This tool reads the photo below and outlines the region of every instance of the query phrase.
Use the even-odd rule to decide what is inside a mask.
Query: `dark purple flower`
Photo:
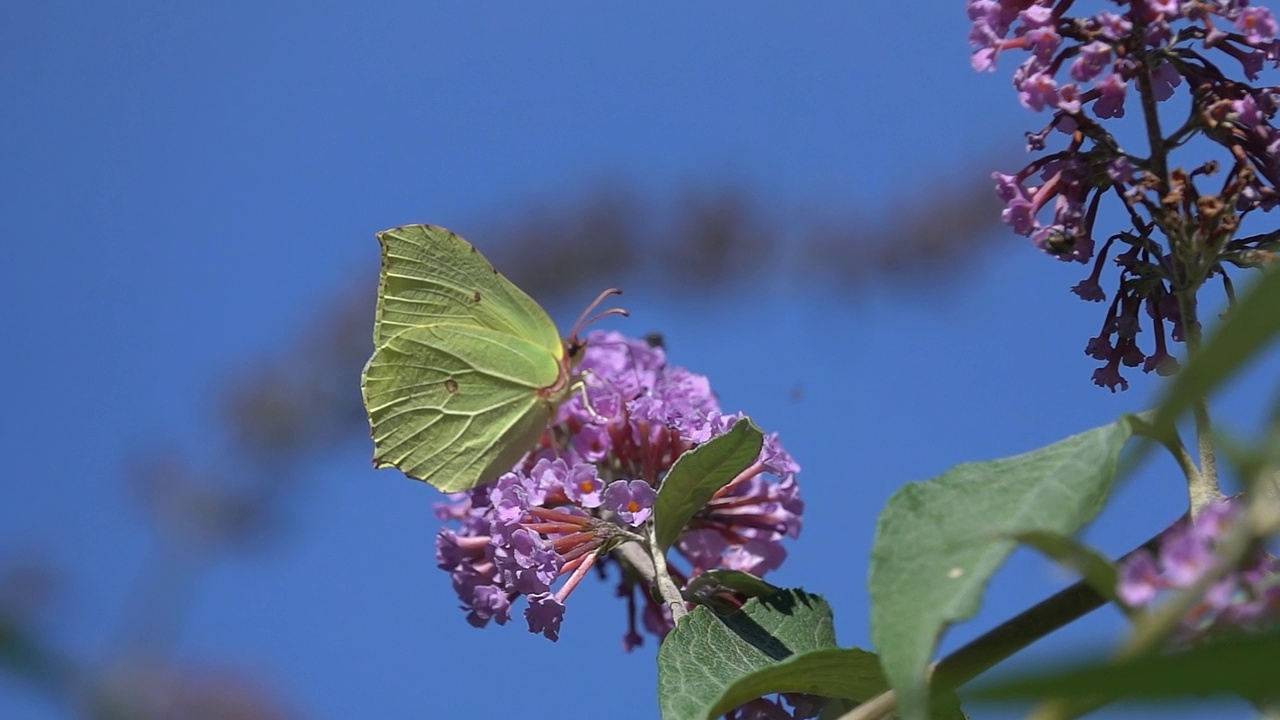
[[[1121,156],[1116,158],[1107,165],[1107,176],[1113,183],[1122,184],[1130,182],[1133,176],[1133,170],[1128,158]]]
[[[1124,117],[1124,104],[1127,87],[1126,83],[1119,74],[1111,74],[1095,85],[1101,94],[1093,106],[1094,114],[1101,119]]]
[[[1081,299],[1092,302],[1100,302],[1105,300],[1106,295],[1098,281],[1097,277],[1090,276],[1071,288],[1072,292],[1078,295]]]
[[[1119,372],[1119,359],[1117,356],[1116,360],[1096,369],[1092,375],[1093,382],[1100,387],[1104,387],[1115,393],[1117,387],[1123,390],[1127,390],[1129,385],[1127,381]]]
[[[1157,101],[1163,101],[1172,97],[1175,88],[1181,84],[1182,78],[1173,64],[1167,61],[1159,66],[1152,74],[1152,89]]]
[[[541,633],[550,640],[554,641],[558,640],[558,635],[564,615],[565,607],[553,594],[543,592],[529,595],[525,614],[531,632]]]

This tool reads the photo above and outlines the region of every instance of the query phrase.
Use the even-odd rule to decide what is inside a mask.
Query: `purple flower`
[[[794,477],[801,469],[791,456],[782,446],[777,433],[769,433],[765,438],[761,453],[761,461],[764,465],[766,471],[785,481],[789,477],[794,483]]]
[[[1208,543],[1190,533],[1172,535],[1161,544],[1159,560],[1165,575],[1174,586],[1181,587],[1189,586],[1212,564],[1213,556]]]
[[[523,478],[518,473],[507,473],[492,484],[489,490],[489,506],[493,509],[492,518],[495,534],[515,526],[522,520],[529,505]]]
[[[1095,41],[1082,47],[1080,54],[1071,66],[1070,73],[1071,77],[1078,82],[1087,82],[1094,79],[1107,66],[1111,59],[1111,47],[1107,44],[1100,41]]]
[[[999,198],[1006,203],[1016,198],[1020,198],[1025,200],[1029,200],[1029,196],[1027,192],[1023,187],[1018,176],[1011,175],[996,172],[991,175],[997,180],[996,191]]]
[[[1100,28],[1101,35],[1110,40],[1116,41],[1129,34],[1132,30],[1132,23],[1127,16],[1106,11],[1102,11],[1094,17]]]
[[[728,542],[720,531],[713,529],[706,528],[688,531],[682,536],[679,542],[679,547],[682,553],[698,572],[704,570],[720,567],[722,555],[728,547]]]
[[[1088,356],[1098,360],[1106,360],[1111,356],[1114,351],[1110,338],[1110,333],[1103,333],[1098,336],[1091,338],[1086,345],[1085,352]]]
[[[1251,6],[1243,9],[1236,21],[1236,26],[1245,36],[1247,42],[1253,45],[1260,45],[1275,39],[1277,32],[1277,22],[1271,11],[1267,8],[1259,6]]]
[[[554,641],[558,640],[558,636],[566,607],[552,594],[543,592],[534,594],[529,596],[525,614],[531,632],[541,633],[548,639]]]
[[[1035,214],[1035,207],[1029,200],[1022,198],[1014,198],[1008,202],[1006,207],[1001,216],[1002,221],[1010,226],[1014,232],[1024,236],[1029,235],[1039,227]]]
[[[1134,607],[1143,607],[1150,603],[1164,585],[1161,581],[1156,563],[1151,554],[1145,550],[1139,550],[1128,557],[1121,565],[1118,592],[1118,596],[1127,604]]]
[[[565,484],[570,471],[564,460],[543,458],[536,461],[534,466],[523,480],[528,505],[537,506],[545,504],[548,496],[564,489]]]
[[[493,565],[499,570],[504,586],[514,592],[527,595],[547,590],[559,575],[560,559],[549,543],[538,534],[523,527],[512,533],[508,541],[494,548],[492,552]]]
[[[577,464],[570,470],[564,486],[567,496],[572,500],[585,508],[596,508],[602,504],[603,481],[598,477],[595,466],[587,464]]]
[[[618,480],[609,484],[603,492],[603,506],[615,512],[622,519],[632,526],[638,526],[644,523],[651,514],[656,495],[653,487],[643,480],[630,481]]]
[[[1180,16],[1181,11],[1179,5],[1179,0],[1146,0],[1147,7],[1153,12],[1163,16],[1166,19],[1172,20]]]
[[[1216,561],[1216,543],[1230,528],[1239,513],[1239,506],[1228,500],[1205,507],[1193,522],[1179,521],[1162,534],[1160,548],[1155,556],[1145,551],[1132,554],[1121,563],[1118,595],[1130,605],[1140,608],[1154,605],[1161,590],[1177,590],[1192,586]],[[1183,618],[1182,641],[1219,629],[1237,628],[1254,629],[1280,621],[1280,562],[1259,549],[1244,562],[1240,568],[1212,585],[1194,608]]]
[[[1132,166],[1126,157],[1120,156],[1111,161],[1107,166],[1107,174],[1109,179],[1114,183],[1121,184],[1129,182],[1132,178],[1133,174]]]
[[[1232,114],[1240,124],[1251,128],[1260,124],[1264,119],[1255,99],[1252,95],[1246,95],[1238,100],[1232,101],[1230,105]]]
[[[608,426],[586,424],[572,437],[572,448],[577,454],[578,459],[587,463],[593,463],[601,460],[606,457],[612,448],[611,434]]]
[[[608,553],[619,531],[614,521],[638,527],[652,516],[656,487],[681,453],[729,429],[741,415],[723,413],[706,377],[668,364],[661,346],[611,333],[590,333],[580,367],[590,402],[583,402],[579,393],[563,404],[550,429],[512,471],[492,483],[452,497],[435,508],[438,518],[457,525],[442,529],[436,539],[436,562],[449,573],[469,623],[478,627],[510,619],[512,604],[524,595],[531,630],[557,639],[567,599],[593,568],[604,571],[606,562],[626,562]],[[799,535],[803,506],[795,479],[800,467],[771,434],[749,476],[745,473],[726,496],[705,508],[685,535],[696,535],[702,525],[721,543],[699,560],[707,567],[743,567],[763,574],[786,558],[780,539]],[[671,629],[671,619],[647,593],[642,593],[644,626],[659,637]],[[635,594],[628,590],[630,623],[625,646],[638,646]],[[684,571],[671,566],[681,582],[697,570]]]
[[[984,72],[994,72],[997,66],[998,49],[987,47],[974,52],[971,58],[971,65],[975,71]]]
[[[1117,387],[1123,390],[1127,390],[1129,386],[1127,381],[1119,372],[1119,359],[1117,356],[1114,361],[1107,364],[1095,370],[1091,378],[1095,385],[1106,388],[1115,393]]]
[[[1127,84],[1119,74],[1112,74],[1094,86],[1102,93],[1093,106],[1094,113],[1101,119],[1124,117],[1124,102],[1127,88]]]
[[[1152,73],[1152,89],[1157,101],[1163,101],[1172,97],[1175,88],[1181,84],[1182,77],[1172,63],[1165,61]]]
[[[722,560],[722,566],[731,569],[762,576],[768,572],[780,566],[786,557],[786,551],[779,541],[750,540],[743,544],[731,547],[727,549]]]
[[[1059,101],[1058,85],[1050,74],[1043,72],[1036,72],[1027,77],[1018,87],[1020,102],[1029,109],[1036,112],[1042,111],[1047,107],[1056,107]]]
[[[491,620],[495,620],[500,625],[505,624],[510,618],[510,601],[505,591],[495,585],[477,585],[472,588],[472,597],[468,604],[471,609],[467,619],[470,624],[477,627],[483,627]]]
[[[1084,300],[1092,302],[1099,302],[1105,300],[1106,295],[1096,277],[1090,276],[1071,288],[1072,292]]]

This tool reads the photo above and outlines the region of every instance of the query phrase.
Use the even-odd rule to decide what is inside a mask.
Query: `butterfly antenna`
[[[606,298],[622,294],[621,289],[611,288],[602,292],[591,304],[587,306],[572,327],[566,343],[572,350],[579,348],[584,344],[579,340],[579,334],[588,326],[606,317],[615,315],[622,316],[629,316],[628,312],[621,308],[613,308],[588,317]]]

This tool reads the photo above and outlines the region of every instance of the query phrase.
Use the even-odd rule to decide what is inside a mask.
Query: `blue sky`
[[[59,569],[62,582],[47,630],[63,648],[104,665],[127,645],[141,573],[156,562],[156,537],[120,475],[139,454],[168,449],[216,464],[220,445],[210,440],[220,380],[295,342],[344,289],[374,286],[378,264],[375,230],[419,220],[451,226],[485,249],[479,231],[543,199],[579,195],[609,178],[654,198],[691,184],[735,183],[766,197],[784,232],[793,219],[854,208],[890,227],[936,199],[929,188],[1019,167],[1023,131],[1043,122],[1017,105],[1007,77],[970,71],[962,2],[895,4],[892,20],[860,3],[650,3],[643,6],[501,3],[9,3],[0,9],[0,225],[0,332],[8,340],[0,380],[7,501],[0,504],[0,564],[37,556]],[[807,528],[775,582],[821,593],[834,605],[842,643],[869,646],[866,570],[876,514],[896,487],[967,461],[1020,453],[1148,406],[1158,385],[1136,376],[1132,391],[1115,396],[1092,386],[1083,346],[1101,321],[1101,310],[1065,292],[1084,273],[1040,255],[1024,240],[1001,231],[968,262],[899,288],[886,283],[853,295],[810,289],[780,274],[713,302],[663,294],[660,282],[626,289],[632,317],[611,328],[665,333],[672,361],[709,376],[727,409],[745,411],[781,437],[803,467]],[[477,631],[464,624],[445,575],[434,568],[432,489],[369,467],[367,439],[355,437],[308,461],[279,538],[257,552],[217,562],[186,589],[181,624],[168,649],[180,664],[232,667],[270,687],[307,717],[505,717],[519,697],[527,717],[656,717],[654,645],[622,655],[623,609],[608,586],[587,584],[573,596],[560,643],[552,645],[514,625]],[[1113,554],[1135,545],[1179,515],[1184,502],[1173,464],[1162,459],[1122,491],[1088,538]],[[984,614],[943,643],[952,647],[1067,582],[1066,576],[1034,557],[1019,555],[995,584]],[[1120,622],[1104,609],[1077,631],[1028,653],[1041,659],[1103,644]],[[0,716],[41,718],[66,716],[27,690],[0,677]],[[1261,407],[1241,383],[1223,399],[1223,417],[1245,428]],[[552,306],[563,325],[575,311]]]

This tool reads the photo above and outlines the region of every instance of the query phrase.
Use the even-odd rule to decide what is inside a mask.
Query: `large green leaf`
[[[1264,633],[1223,637],[1175,653],[1148,655],[1124,661],[1100,660],[1045,670],[1008,679],[974,690],[971,696],[984,699],[1058,698],[1076,701],[1102,697],[1114,699],[1131,698],[1163,699],[1230,693],[1257,700],[1280,700],[1280,629]]]
[[[862,702],[888,689],[874,654],[862,650],[837,648],[831,610],[825,600],[798,590],[784,590],[768,597],[750,599],[739,612],[722,617],[701,606],[684,618],[665,640],[658,655],[660,703],[664,720],[711,720],[754,698],[781,692],[807,693]],[[960,718],[958,701],[952,696],[950,708],[938,716]]]
[[[654,512],[655,532],[661,551],[665,552],[677,539],[693,515],[708,503],[714,494],[757,460],[763,444],[763,433],[746,417],[738,420],[730,430],[681,455],[664,478],[656,498]]]
[[[873,634],[888,680],[897,692],[901,716],[909,720],[925,718],[928,705],[928,668],[939,638],[949,625],[971,617],[977,610],[988,582],[1016,546],[1015,534],[1038,531],[1071,536],[1099,513],[1111,490],[1121,449],[1132,435],[1131,422],[1126,418],[1021,456],[960,465],[932,480],[905,485],[892,497],[879,518],[870,571]]]
[[[1153,423],[1157,429],[1166,432],[1173,422],[1199,398],[1204,397],[1262,351],[1280,332],[1280,271],[1270,270],[1255,282],[1208,337],[1200,352],[1173,378]]]

